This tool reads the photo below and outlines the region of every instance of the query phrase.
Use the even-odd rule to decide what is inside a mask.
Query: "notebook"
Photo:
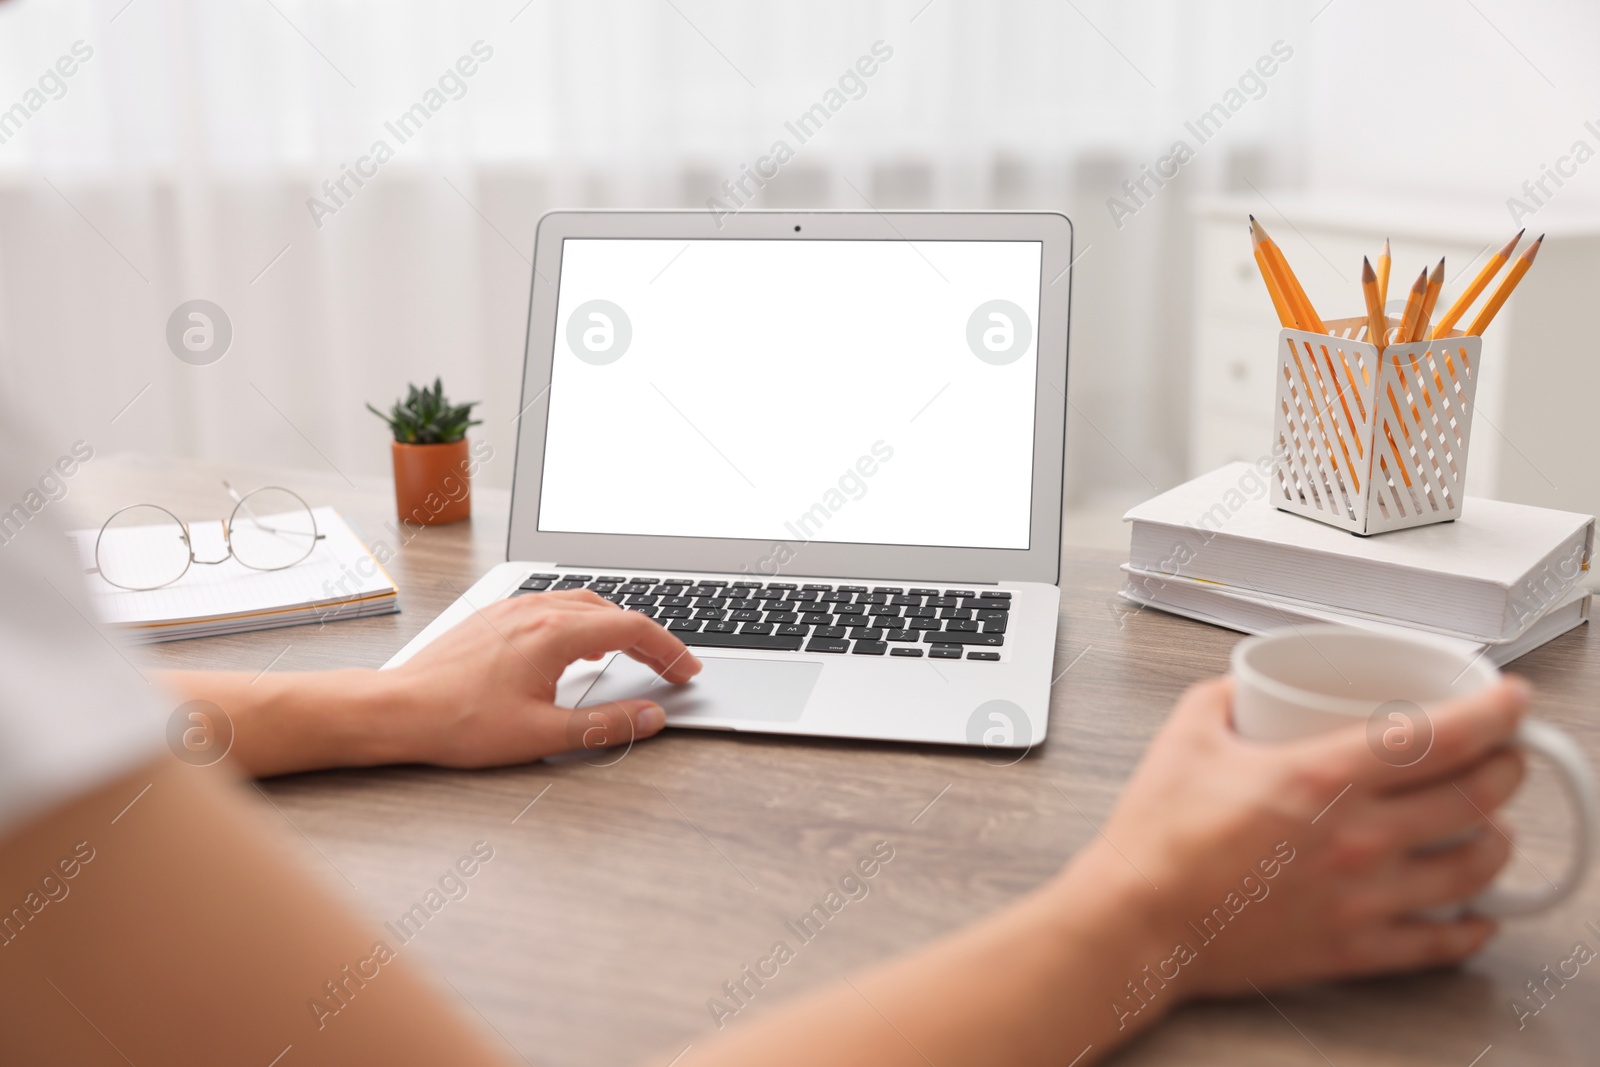
[[[1266,479],[1251,464],[1234,463],[1205,474],[1133,508],[1124,518],[1132,524],[1130,565],[1138,570],[1189,577],[1219,584],[1246,595],[1275,597],[1457,634],[1484,644],[1511,640],[1581,584],[1590,567],[1595,517],[1467,496],[1459,520],[1368,537],[1357,536],[1274,508],[1268,498]]]
[[[325,535],[305,560],[289,568],[273,571],[250,570],[231,558],[217,565],[193,565],[178,581],[154,590],[133,591],[116,588],[92,572],[98,529],[75,531],[68,535],[79,553],[92,601],[102,622],[136,642],[149,643],[394,613],[399,610],[396,586],[341,515],[332,507],[313,508],[318,531]],[[190,538],[197,559],[221,559],[229,554],[221,520],[191,523]],[[111,531],[106,536],[138,537],[138,528]]]
[[[1128,579],[1120,595],[1132,602],[1221,627],[1254,634],[1306,625],[1332,623],[1388,634],[1401,634],[1421,628],[1405,627],[1367,615],[1349,614],[1283,599],[1266,599],[1189,578],[1140,572],[1124,564]],[[1443,642],[1456,644],[1468,658],[1482,657],[1500,667],[1588,621],[1591,600],[1586,589],[1578,588],[1569,592],[1513,639],[1494,643],[1478,642],[1446,632],[1433,631]]]

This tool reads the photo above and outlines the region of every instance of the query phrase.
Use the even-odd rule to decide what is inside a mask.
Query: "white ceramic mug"
[[[1233,722],[1240,735],[1259,741],[1291,740],[1364,720],[1375,755],[1401,767],[1424,758],[1433,738],[1427,706],[1475,692],[1495,682],[1500,673],[1482,657],[1470,658],[1454,646],[1422,636],[1395,637],[1332,625],[1303,627],[1242,640],[1234,649],[1230,663],[1235,684]],[[1568,897],[1581,883],[1600,844],[1600,789],[1587,759],[1569,734],[1546,722],[1523,719],[1512,742],[1547,758],[1555,767],[1577,815],[1572,856],[1563,875],[1547,888],[1526,891],[1493,886],[1465,905],[1471,912],[1493,916],[1526,915],[1546,910]]]

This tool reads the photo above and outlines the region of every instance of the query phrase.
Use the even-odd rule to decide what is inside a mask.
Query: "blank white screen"
[[[570,239],[564,241],[538,526],[542,531],[1017,549],[1028,548],[1042,245],[1037,242],[930,241]],[[1021,354],[1000,366],[978,357],[969,343],[969,323],[981,305],[1006,300],[1023,311],[1026,348],[1005,331],[989,335],[997,346],[1009,337]],[[621,332],[609,309],[589,306],[598,299],[621,309],[632,336],[621,356],[600,365]],[[568,340],[575,312],[581,337],[584,359]]]

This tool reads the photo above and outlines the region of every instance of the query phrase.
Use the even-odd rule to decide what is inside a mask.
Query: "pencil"
[[[1381,300],[1377,277],[1369,260],[1364,256],[1361,278],[1362,288],[1366,303],[1368,322],[1368,341],[1376,346],[1381,356],[1386,343],[1387,324]]]
[[[1544,237],[1542,233],[1517,259],[1505,278],[1490,297],[1466,331],[1469,336],[1481,336],[1484,329],[1488,326],[1531,265],[1542,243]]]
[[[1429,278],[1424,296],[1419,319],[1416,328],[1408,340],[1416,341],[1424,339],[1428,331],[1428,324],[1442,288],[1445,263],[1446,258],[1442,257]]]
[[[1392,261],[1390,241],[1386,236],[1379,258],[1376,274],[1380,306],[1386,309],[1387,305],[1387,297]]]
[[[1455,325],[1511,256],[1525,231],[1520,229],[1517,234],[1492,256],[1465,291],[1457,298],[1432,332],[1432,338],[1444,337]]]
[[[1253,254],[1267,289],[1275,311],[1283,328],[1299,328],[1295,318],[1290,309],[1252,228],[1251,234]]]
[[[1428,284],[1428,270],[1424,268],[1414,283],[1408,296],[1400,326],[1396,334],[1396,343],[1404,343],[1411,338],[1419,323],[1422,305]]]
[[[1289,265],[1282,251],[1266,232],[1264,227],[1250,214],[1250,222],[1261,249],[1273,269],[1288,305],[1298,322],[1301,329],[1320,334],[1327,334],[1327,329]]]

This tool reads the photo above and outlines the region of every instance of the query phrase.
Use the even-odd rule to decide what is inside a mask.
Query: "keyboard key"
[[[768,635],[774,633],[774,627],[772,623],[758,622],[747,622],[738,632],[748,634]]]
[[[972,597],[978,594],[971,590],[959,590],[953,589],[951,590],[946,590],[944,594],[947,597],[957,597],[955,598]]]
[[[844,627],[838,626],[818,626],[813,633],[814,637],[830,639],[844,638],[848,632]]]
[[[729,613],[729,619],[733,621],[744,622],[757,622],[761,621],[762,612],[754,610],[734,610]]]
[[[655,596],[635,594],[627,597],[626,602],[629,606],[655,606],[661,598]]]
[[[1009,610],[1010,604],[1009,599],[1002,599],[986,597],[980,598],[964,598],[960,606],[965,609],[1002,610]]]
[[[918,631],[906,629],[897,629],[895,630],[889,630],[886,634],[886,640],[893,642],[915,642],[919,640]]]
[[[897,587],[880,586],[872,588],[873,594],[902,594],[905,590],[901,587]]]
[[[621,594],[615,593],[602,594],[602,599],[606,600],[619,606],[624,606],[625,599]]]
[[[728,604],[728,598],[712,596],[696,596],[693,601],[693,605],[697,608],[725,608]]]
[[[920,657],[924,655],[923,650],[919,647],[894,647],[889,650],[889,655],[893,656],[908,657]]]
[[[599,576],[594,581],[605,583],[621,583],[628,580],[622,576]]]
[[[909,607],[921,607],[921,598],[916,596],[896,595],[891,598],[889,603],[896,606]]]
[[[806,602],[815,602],[820,599],[821,593],[817,590],[808,588],[795,593],[788,599],[793,601]]]
[[[889,600],[888,594],[882,593],[871,593],[863,592],[856,596],[855,603],[859,605],[886,605]]]
[[[601,594],[611,593],[617,590],[617,583],[596,581],[587,585],[586,588]]]
[[[689,619],[692,613],[691,609],[684,607],[674,607],[662,607],[657,617],[664,619]]]
[[[778,626],[776,633],[783,636],[791,636],[804,637],[809,631],[810,627],[804,624],[789,623]]]
[[[833,621],[833,617],[827,613],[813,612],[807,612],[801,615],[800,621],[808,625],[827,626],[832,625]]]
[[[916,596],[937,596],[941,595],[940,590],[929,588],[910,588],[907,593]]]
[[[727,606],[733,610],[750,610],[759,608],[761,602],[755,599],[741,598],[729,599]]]
[[[933,647],[928,650],[928,654],[930,658],[935,658],[958,659],[962,658],[962,649],[954,647]]]
[[[565,580],[576,581],[582,583],[587,583],[594,580],[592,575],[584,574],[574,574],[570,575],[560,576]]]
[[[825,592],[833,590],[833,586],[828,584],[805,584],[800,587],[803,590]]]
[[[992,652],[973,650],[969,650],[966,656],[967,659],[972,660],[997,661],[1000,659],[1000,654],[996,652]]]
[[[722,620],[727,614],[725,610],[714,608],[701,608],[694,611],[693,618],[700,620],[708,620],[713,621]]]
[[[851,645],[847,640],[822,637],[813,637],[805,646],[805,651],[810,652],[845,653],[849,651]]]
[[[1004,634],[1007,630],[1007,624],[1006,620],[1002,619],[997,621],[987,621],[982,624],[982,633],[989,633]]]
[[[909,607],[905,609],[904,616],[907,618],[922,618],[931,619],[935,617],[935,609],[922,607]]]
[[[770,611],[765,613],[765,621],[776,624],[787,624],[797,622],[800,616],[796,613],[787,611]]]
[[[853,598],[853,594],[841,591],[836,591],[827,593],[821,596],[820,600],[823,602],[834,603],[850,603]]]
[[[699,630],[702,624],[699,620],[679,619],[672,622],[668,625],[668,629],[673,632],[681,634],[688,633],[693,633]]]
[[[688,607],[692,602],[692,598],[679,595],[669,595],[664,597],[661,601],[662,606],[667,607]]]
[[[1004,636],[997,634],[992,634],[944,631],[946,632],[929,632],[924,635],[925,641],[931,643],[958,645],[1001,646],[1004,642]]]
[[[854,585],[841,585],[836,588],[842,592],[863,593],[868,592],[868,588],[864,586]]]
[[[999,591],[992,590],[981,593],[982,598],[990,598],[1001,599],[1009,601],[1013,595],[1008,591]]]
[[[834,621],[835,625],[851,628],[864,627],[869,625],[869,617],[862,615],[841,614],[834,617]]]
[[[918,618],[909,620],[909,628],[921,631],[939,631],[942,625],[940,620]]]
[[[958,631],[963,632],[978,632],[979,628],[979,624],[974,621],[959,619],[951,619],[946,624],[945,628],[946,632]]]
[[[749,649],[800,651],[803,642],[799,636],[766,635],[737,633],[678,633],[679,637],[688,645],[698,647],[751,648]]]
[[[884,632],[881,628],[871,627],[852,628],[849,633],[850,638],[859,641],[869,641],[875,642],[883,640]]]
[[[888,648],[887,644],[878,640],[856,640],[851,650],[853,654],[870,655],[880,656],[885,654]]]
[[[796,590],[796,585],[792,583],[783,583],[769,582],[764,587],[765,590],[782,592]]]
[[[563,579],[555,583],[554,590],[561,591],[584,588],[586,583],[582,580],[570,579]]]
[[[975,612],[976,620],[984,623],[993,622],[1005,623],[1009,617],[1009,612],[1001,610],[979,610]]]
[[[519,589],[527,591],[542,591],[550,588],[551,580],[546,578],[535,576],[528,579],[521,583]]]
[[[646,606],[634,606],[627,609],[640,613],[649,618],[655,618],[657,613],[657,608]]]
[[[637,577],[629,580],[631,583],[638,584],[652,585],[660,583],[661,579],[654,577]]]
[[[960,608],[944,608],[939,610],[939,617],[948,620],[971,620],[973,616],[972,610]]]
[[[901,608],[885,605],[877,605],[870,608],[868,612],[869,616],[875,618],[899,618],[901,614]]]
[[[732,633],[737,632],[739,626],[735,623],[730,621],[713,621],[707,622],[702,632],[709,633]]]
[[[540,580],[552,582],[558,580],[561,576],[556,574],[548,573],[536,573],[528,576],[528,580]]]
[[[926,602],[926,606],[937,608],[953,608],[959,605],[960,601],[959,597],[949,596],[941,596],[937,597],[930,597]]]

